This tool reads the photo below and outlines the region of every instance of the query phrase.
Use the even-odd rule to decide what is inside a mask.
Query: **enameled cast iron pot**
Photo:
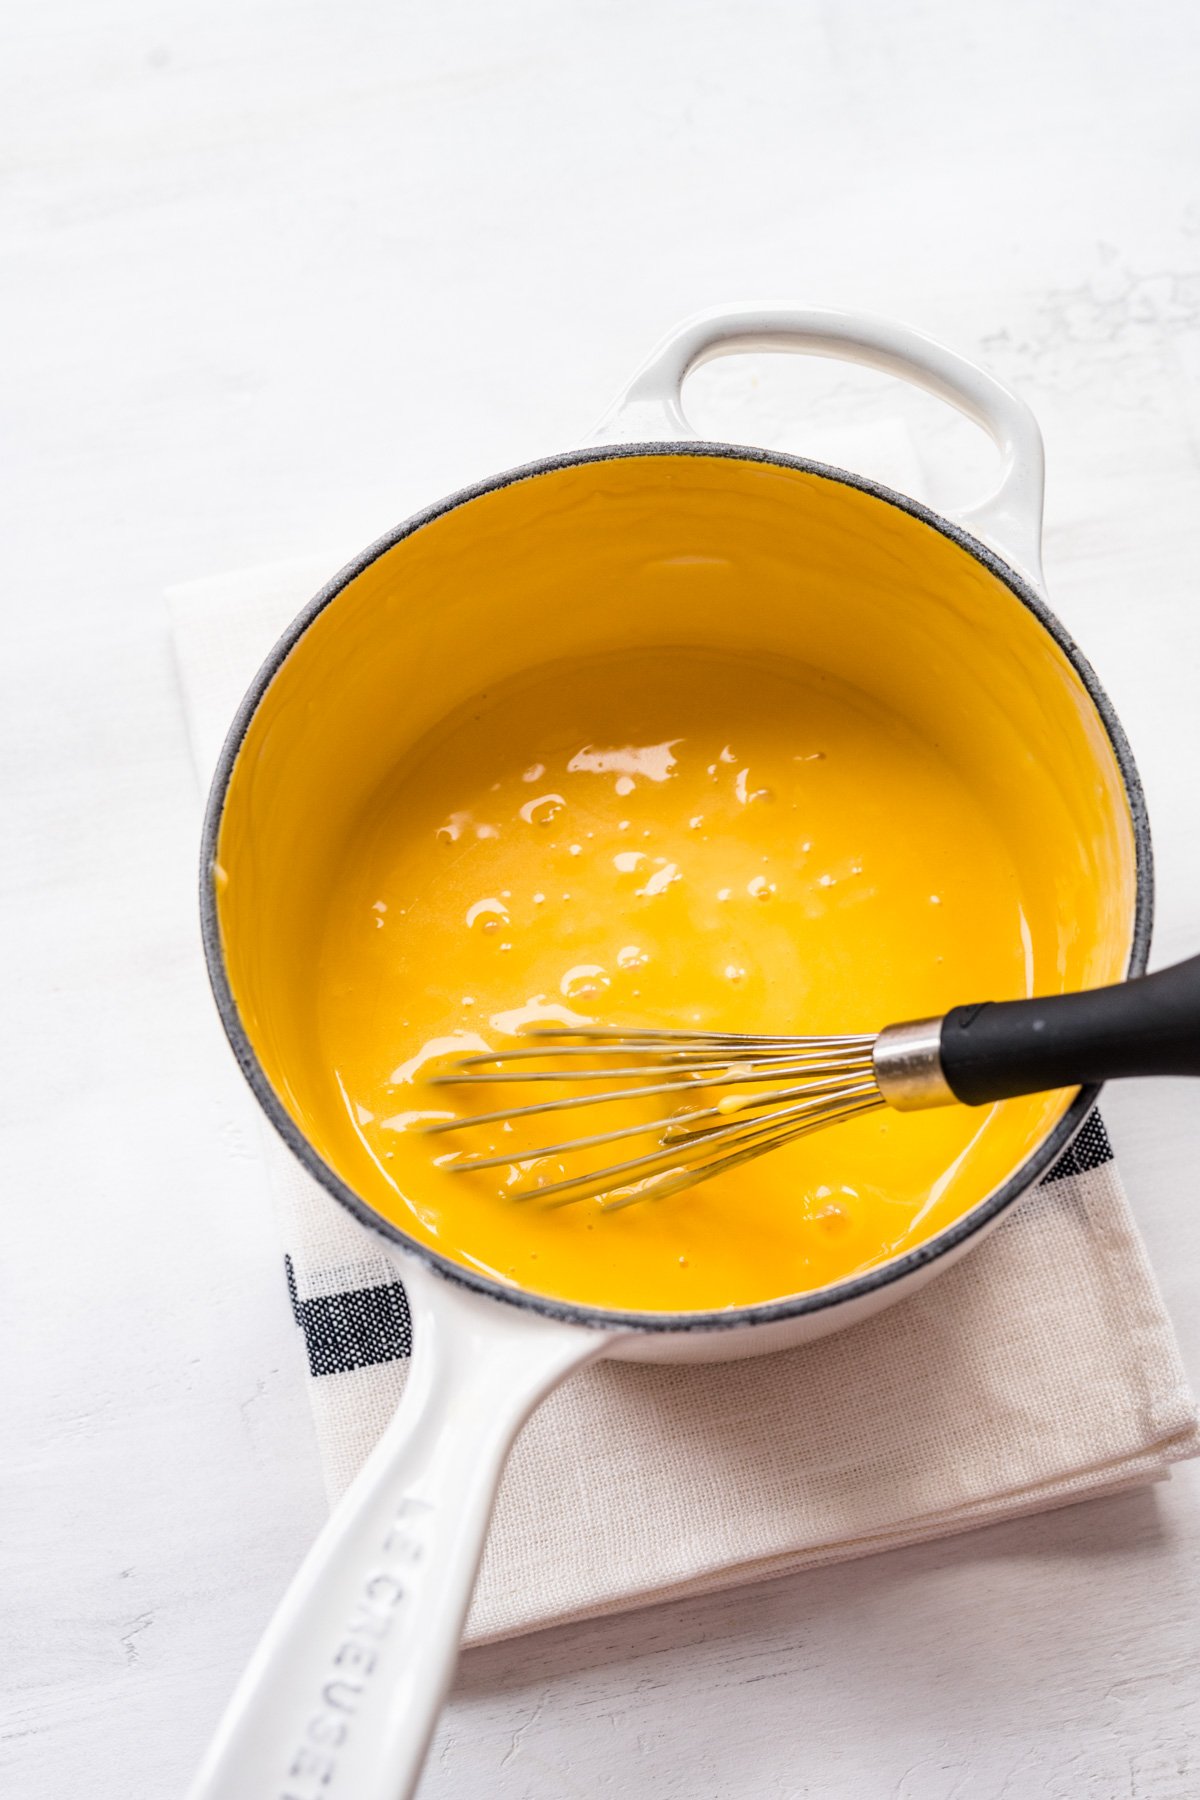
[[[886,688],[886,701],[936,722],[967,762],[1002,772],[1004,801],[1018,805],[1028,770],[1051,771],[1060,802],[1055,866],[1037,875],[1055,884],[1079,987],[1143,972],[1152,916],[1150,846],[1141,793],[1125,737],[1090,668],[1047,607],[1039,561],[1044,458],[1036,420],[1016,395],[947,349],[902,326],[838,313],[741,311],[700,317],[673,333],[637,374],[588,447],[499,475],[408,520],[339,574],[295,621],[258,675],[229,734],[214,782],[203,837],[202,930],[216,1001],[237,1059],[266,1114],[311,1175],[378,1236],[409,1293],[415,1347],[403,1404],[285,1597],[237,1692],[191,1794],[195,1800],[389,1800],[412,1794],[452,1669],[497,1484],[513,1437],[537,1402],[570,1371],[602,1354],[642,1360],[715,1360],[786,1349],[863,1319],[917,1288],[961,1257],[1060,1156],[1092,1107],[1094,1089],[1063,1103],[1006,1181],[949,1229],[880,1267],[820,1291],[717,1314],[629,1315],[574,1306],[502,1285],[439,1255],[378,1213],[327,1162],[303,1049],[306,953],[297,901],[319,878],[343,827],[403,750],[468,696],[522,669],[613,646],[605,593],[633,586],[639,644],[696,643],[779,653]],[[686,373],[712,355],[758,349],[799,351],[865,363],[928,388],[985,427],[1003,454],[1000,485],[964,526],[876,484],[803,459],[694,439],[679,403]],[[241,909],[223,903],[217,884],[228,879]],[[339,804],[307,805],[306,795],[333,791]],[[329,757],[342,759],[331,791]]]

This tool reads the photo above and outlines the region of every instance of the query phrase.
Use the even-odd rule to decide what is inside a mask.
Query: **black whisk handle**
[[[956,1007],[943,1019],[940,1042],[942,1070],[947,1083],[959,1101],[974,1105],[1062,1087],[1086,1086],[1117,1078],[1157,1075],[1200,1076],[1200,955],[1169,968],[1102,989],[1012,1002],[994,1002]]]

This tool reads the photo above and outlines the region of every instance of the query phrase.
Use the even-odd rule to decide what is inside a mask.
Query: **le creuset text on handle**
[[[603,418],[595,433],[595,442],[632,442],[697,438],[682,408],[682,386],[689,372],[717,356],[759,351],[786,351],[842,359],[900,377],[946,401],[982,427],[1001,451],[1002,465],[998,486],[983,502],[958,514],[961,522],[995,548],[1005,559],[1042,588],[1041,545],[1044,486],[1044,453],[1041,432],[1029,405],[994,377],[930,337],[900,323],[859,314],[827,310],[735,308],[700,314],[682,324],[659,344]]]
[[[394,1252],[413,1315],[413,1358],[402,1403],[383,1436],[320,1535],[268,1627],[218,1729],[188,1800],[407,1800],[414,1793],[440,1707],[449,1686],[497,1488],[512,1441],[535,1404],[571,1370],[599,1355],[613,1341],[606,1333],[552,1321],[526,1309],[499,1305],[433,1273],[418,1258]]]

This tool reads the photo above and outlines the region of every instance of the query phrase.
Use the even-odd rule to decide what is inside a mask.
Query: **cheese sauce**
[[[574,1171],[564,1158],[522,1170],[520,1148],[627,1122],[637,1115],[618,1102],[604,1109],[430,1137],[422,1127],[456,1109],[480,1111],[533,1096],[490,1085],[469,1092],[428,1085],[449,1054],[502,1046],[528,1025],[583,1022],[789,1033],[859,1032],[975,999],[1017,997],[1059,983],[1048,896],[1026,892],[1001,829],[934,744],[867,695],[803,666],[691,651],[650,651],[564,663],[477,697],[410,753],[355,826],[338,859],[314,973],[320,1057],[335,1088],[338,1166],[372,1205],[448,1256],[503,1281],[566,1299],[620,1309],[677,1310],[740,1306],[814,1288],[870,1267],[933,1234],[1001,1182],[1065,1102],[1063,1095],[902,1117],[884,1110],[795,1143],[690,1190],[613,1210],[600,1201],[513,1200],[514,1189]],[[454,1174],[455,1159],[513,1149],[513,1164],[484,1174]]]

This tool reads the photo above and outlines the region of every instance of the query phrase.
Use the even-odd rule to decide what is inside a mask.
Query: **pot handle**
[[[824,310],[769,310],[740,308],[700,314],[677,327],[654,351],[602,419],[594,441],[622,443],[696,438],[680,403],[683,381],[692,370],[716,356],[755,351],[791,351],[847,360],[900,377],[941,397],[986,430],[1002,454],[1002,467],[997,487],[984,501],[958,514],[962,522],[1041,586],[1041,540],[1044,485],[1044,453],[1040,429],[1029,406],[994,377],[940,343],[903,324],[866,315]]]
[[[358,1800],[407,1800],[414,1792],[454,1665],[500,1476],[516,1433],[538,1401],[571,1370],[601,1354],[610,1337],[490,1300],[435,1274],[415,1257],[395,1252],[413,1316],[413,1357],[402,1401],[381,1439],[327,1523],[282,1601],[242,1678],[189,1794],[189,1800],[321,1800],[336,1793]]]

